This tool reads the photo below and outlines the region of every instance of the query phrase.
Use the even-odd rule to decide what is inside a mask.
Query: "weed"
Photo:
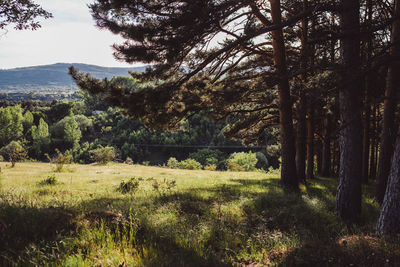
[[[116,191],[117,191],[123,194],[131,193],[132,195],[139,187],[139,179],[135,177],[131,177],[127,182],[123,181],[122,180]]]
[[[50,157],[47,153],[46,155],[50,162],[50,163],[55,164],[55,172],[62,172],[65,164],[70,164],[72,160],[72,155],[63,154],[60,150],[56,149],[56,154],[54,157]]]
[[[49,186],[55,185],[59,183],[55,175],[53,174],[54,175],[50,175],[46,178],[38,182],[38,185],[44,186],[47,185],[51,185]]]

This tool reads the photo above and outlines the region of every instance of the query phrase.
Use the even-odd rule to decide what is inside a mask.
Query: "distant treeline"
[[[106,106],[89,95],[81,95],[80,101],[35,101],[31,100],[17,101],[0,101],[0,143],[4,159],[10,160],[9,149],[4,149],[12,143],[17,142],[26,153],[27,158],[43,161],[56,154],[56,149],[71,156],[76,163],[90,163],[96,160],[93,156],[97,148],[112,147],[116,150],[116,161],[128,161],[157,165],[166,164],[169,158],[173,157],[182,160],[187,159],[189,155],[199,151],[207,155],[207,150],[221,152],[225,159],[235,152],[247,151],[260,152],[266,156],[269,165],[264,167],[279,167],[278,154],[279,149],[276,143],[276,137],[271,135],[271,140],[268,147],[245,147],[238,141],[230,140],[224,137],[223,132],[229,126],[229,122],[218,122],[202,114],[194,114],[182,122],[175,132],[162,132],[152,131],[147,128],[139,121],[128,118],[117,109]],[[225,166],[219,166],[221,170]]]

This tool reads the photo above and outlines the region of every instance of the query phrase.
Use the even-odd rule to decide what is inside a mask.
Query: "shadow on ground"
[[[3,240],[0,244],[0,255],[6,255],[14,261],[18,251],[23,251],[33,243],[47,242],[72,236],[77,214],[87,211],[111,210],[111,212],[121,212],[125,219],[132,214],[137,222],[135,244],[149,266],[259,266],[267,264],[279,264],[283,266],[332,266],[368,264],[374,266],[389,265],[399,259],[399,253],[394,253],[381,247],[387,246],[380,240],[366,237],[362,238],[356,230],[358,226],[350,227],[343,224],[335,217],[334,210],[335,182],[325,179],[312,180],[303,193],[285,192],[279,185],[279,179],[254,180],[250,179],[236,179],[227,184],[210,187],[192,188],[186,191],[177,192],[173,190],[145,198],[128,198],[123,196],[111,198],[96,198],[80,202],[78,207],[71,207],[71,211],[59,209],[38,209],[22,207],[0,206],[0,218],[6,222],[8,229],[0,235]],[[359,222],[367,230],[369,222]],[[105,220],[100,216],[93,220]],[[0,258],[0,265],[6,260]]]

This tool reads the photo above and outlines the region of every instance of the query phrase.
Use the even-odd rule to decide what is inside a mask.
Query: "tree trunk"
[[[309,179],[313,179],[314,177],[314,110],[312,106],[309,106],[307,110],[307,171],[306,178]]]
[[[321,176],[328,177],[331,175],[331,119],[329,114],[328,113],[324,119],[324,123],[322,151],[322,161],[321,172]]]
[[[365,107],[364,129],[363,130],[363,139],[362,172],[362,181],[367,184],[368,183],[369,173],[369,167],[370,145],[370,119],[371,113],[370,102],[369,98],[370,82],[368,78],[366,78]]]
[[[292,110],[292,102],[290,92],[290,88],[287,71],[286,58],[286,54],[284,42],[283,29],[272,31],[272,40],[274,63],[279,75],[278,91],[279,97],[280,130],[282,153],[281,180],[283,185],[289,188],[298,189],[298,181],[296,172],[295,155],[295,144],[293,131]],[[271,7],[272,24],[279,24],[282,22],[280,0],[269,0]]]
[[[341,76],[342,82],[339,93],[341,124],[340,129],[340,167],[339,176],[340,180],[337,195],[336,207],[339,217],[346,221],[353,221],[357,219],[361,212],[361,172],[360,163],[362,159],[362,128],[362,90],[359,83],[360,63],[360,28],[359,15],[360,5],[358,0],[340,0],[342,9],[340,21],[342,34],[341,45]]]
[[[400,128],[399,131],[393,158],[387,187],[380,215],[377,225],[377,234],[382,235],[395,235],[400,234]]]
[[[394,61],[389,65],[386,82],[386,87],[384,105],[383,124],[379,156],[378,171],[376,189],[376,200],[380,203],[382,203],[385,194],[388,177],[390,169],[391,158],[393,153],[393,144],[395,140],[395,116],[396,106],[397,86],[399,86],[400,64],[399,60],[400,54],[400,23],[399,19],[395,19],[392,25],[392,30],[390,56]],[[400,12],[399,1],[397,0],[395,2],[394,18],[400,16]]]
[[[296,145],[296,165],[298,180],[304,182],[306,177],[305,173],[306,155],[306,112],[307,107],[306,94],[303,87],[300,90],[300,100],[298,112],[297,138]],[[301,22],[302,31],[301,42],[301,62],[300,67],[302,72],[301,77],[304,84],[307,83],[307,76],[308,54],[308,18],[304,18]],[[303,0],[303,10],[306,10],[308,6],[308,0]]]
[[[300,102],[298,112],[297,136],[296,145],[296,164],[297,174],[299,182],[304,182],[306,177],[305,173],[306,155],[306,97],[304,91],[300,91]]]
[[[372,119],[371,140],[371,149],[369,165],[370,164],[369,178],[372,179],[376,179],[376,162],[375,157],[378,137],[377,130],[377,118],[376,114],[377,110],[376,108],[376,104],[374,104],[372,114],[373,115]]]

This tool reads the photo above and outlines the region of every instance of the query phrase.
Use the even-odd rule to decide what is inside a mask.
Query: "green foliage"
[[[174,169],[181,169],[194,170],[198,170],[202,169],[202,165],[200,163],[193,159],[190,159],[190,158],[179,162],[176,158],[172,157],[168,160],[167,165],[167,167]]]
[[[215,171],[217,168],[218,167],[214,164],[208,164],[210,165],[206,165],[204,168],[204,170]]]
[[[16,162],[24,159],[27,158],[27,152],[23,145],[18,141],[11,141],[8,145],[2,148],[0,152],[5,157],[11,162],[13,168],[15,166]]]
[[[267,158],[263,153],[259,152],[257,152],[256,155],[257,161],[256,168],[259,169],[268,170],[270,166],[270,165]]]
[[[124,163],[129,165],[133,165],[133,160],[129,157],[127,157],[125,161],[124,162]]]
[[[38,126],[33,125],[31,129],[32,141],[32,151],[33,155],[37,158],[40,158],[48,152],[50,141],[50,137],[49,133],[48,124],[41,118],[40,118]]]
[[[56,123],[52,125],[51,130],[53,141],[55,145],[64,149],[75,148],[79,143],[82,137],[82,132],[78,123],[75,119],[75,116],[67,116],[62,119]]]
[[[38,18],[42,17],[46,19],[52,17],[52,14],[48,12],[41,8],[41,6],[37,4],[32,1],[20,0],[9,0],[5,1],[0,1],[0,9],[1,13],[0,20],[0,30],[6,29],[8,25],[14,25],[14,29],[19,30],[28,29],[35,30],[41,27]]]
[[[199,150],[198,150],[194,153],[189,154],[189,158],[196,160],[204,166],[209,165],[218,165],[221,161],[225,159],[225,157],[224,153],[219,150],[213,149],[201,149]]]
[[[123,181],[122,180],[116,191],[121,193],[124,194],[130,193],[133,194],[139,187],[140,183],[138,178],[136,177],[131,177],[127,182]]]
[[[167,167],[174,169],[178,169],[179,167],[179,162],[175,157],[171,157],[168,161],[167,163]]]
[[[65,164],[70,164],[72,161],[72,155],[66,153],[64,154],[59,150],[57,149],[55,150],[56,154],[54,157],[51,158],[48,154],[47,156],[50,162],[51,163],[55,165],[55,172],[62,172]]]
[[[23,121],[24,123],[23,109],[18,105],[14,106],[9,106],[4,108],[0,108],[0,144],[4,145],[12,141],[18,140],[22,136],[23,132]]]
[[[74,105],[74,103],[72,102],[62,102],[54,105],[48,110],[47,115],[48,118],[51,123],[54,123],[66,117],[72,116],[73,114],[72,109],[73,111]]]
[[[241,152],[239,153],[233,153],[227,161],[227,166],[228,170],[233,171],[255,171],[256,169],[257,160],[256,153],[248,152],[249,153]]]
[[[93,121],[84,115],[80,115],[82,114],[78,115],[75,115],[74,118],[78,125],[81,132],[86,132],[89,128],[93,126]]]
[[[25,131],[25,132],[29,130],[32,126],[34,122],[34,117],[32,113],[28,110],[26,111],[25,111],[23,119],[23,127]]]
[[[108,146],[104,147],[100,147],[89,151],[93,160],[96,162],[103,164],[105,164],[111,161],[116,157],[116,153],[115,148]]]
[[[77,122],[76,121],[74,117],[67,117],[65,121],[64,128],[64,140],[74,146],[78,144],[82,136],[82,133]]]
[[[42,186],[51,185],[55,185],[59,183],[55,175],[53,174],[54,175],[50,175],[46,178],[38,182],[38,184]]]
[[[110,108],[103,112],[94,116],[88,117],[81,113],[89,111],[81,107],[79,103],[40,103],[44,106],[28,105],[29,109],[24,110],[19,106],[3,108],[3,114],[6,118],[0,131],[0,146],[1,144],[1,131],[7,142],[3,146],[14,140],[19,140],[23,134],[27,139],[26,148],[29,152],[29,157],[38,160],[46,159],[45,155],[57,148],[72,155],[75,163],[89,163],[93,161],[90,151],[100,147],[111,146],[115,148],[115,153],[123,160],[130,158],[136,163],[154,165],[160,165],[166,162],[170,156],[181,159],[192,158],[203,166],[216,165],[218,170],[225,170],[226,154],[218,150],[202,149],[195,152],[183,149],[176,149],[179,145],[185,146],[210,145],[221,146],[240,145],[240,143],[229,140],[223,137],[222,133],[225,123],[215,122],[204,114],[196,114],[181,122],[177,131],[173,132],[164,132],[152,131],[147,128],[139,121],[131,119],[115,108]],[[125,84],[131,83],[132,90],[136,90],[136,81],[128,79]],[[33,124],[29,129],[25,129],[32,121],[33,115]],[[124,84],[123,79],[115,79]],[[20,115],[11,117],[11,113]],[[61,118],[64,114],[70,114]]]
[[[202,165],[198,162],[196,160],[192,159],[189,158],[189,159],[184,160],[180,162],[179,163],[179,169],[194,170],[200,170],[202,169]]]

